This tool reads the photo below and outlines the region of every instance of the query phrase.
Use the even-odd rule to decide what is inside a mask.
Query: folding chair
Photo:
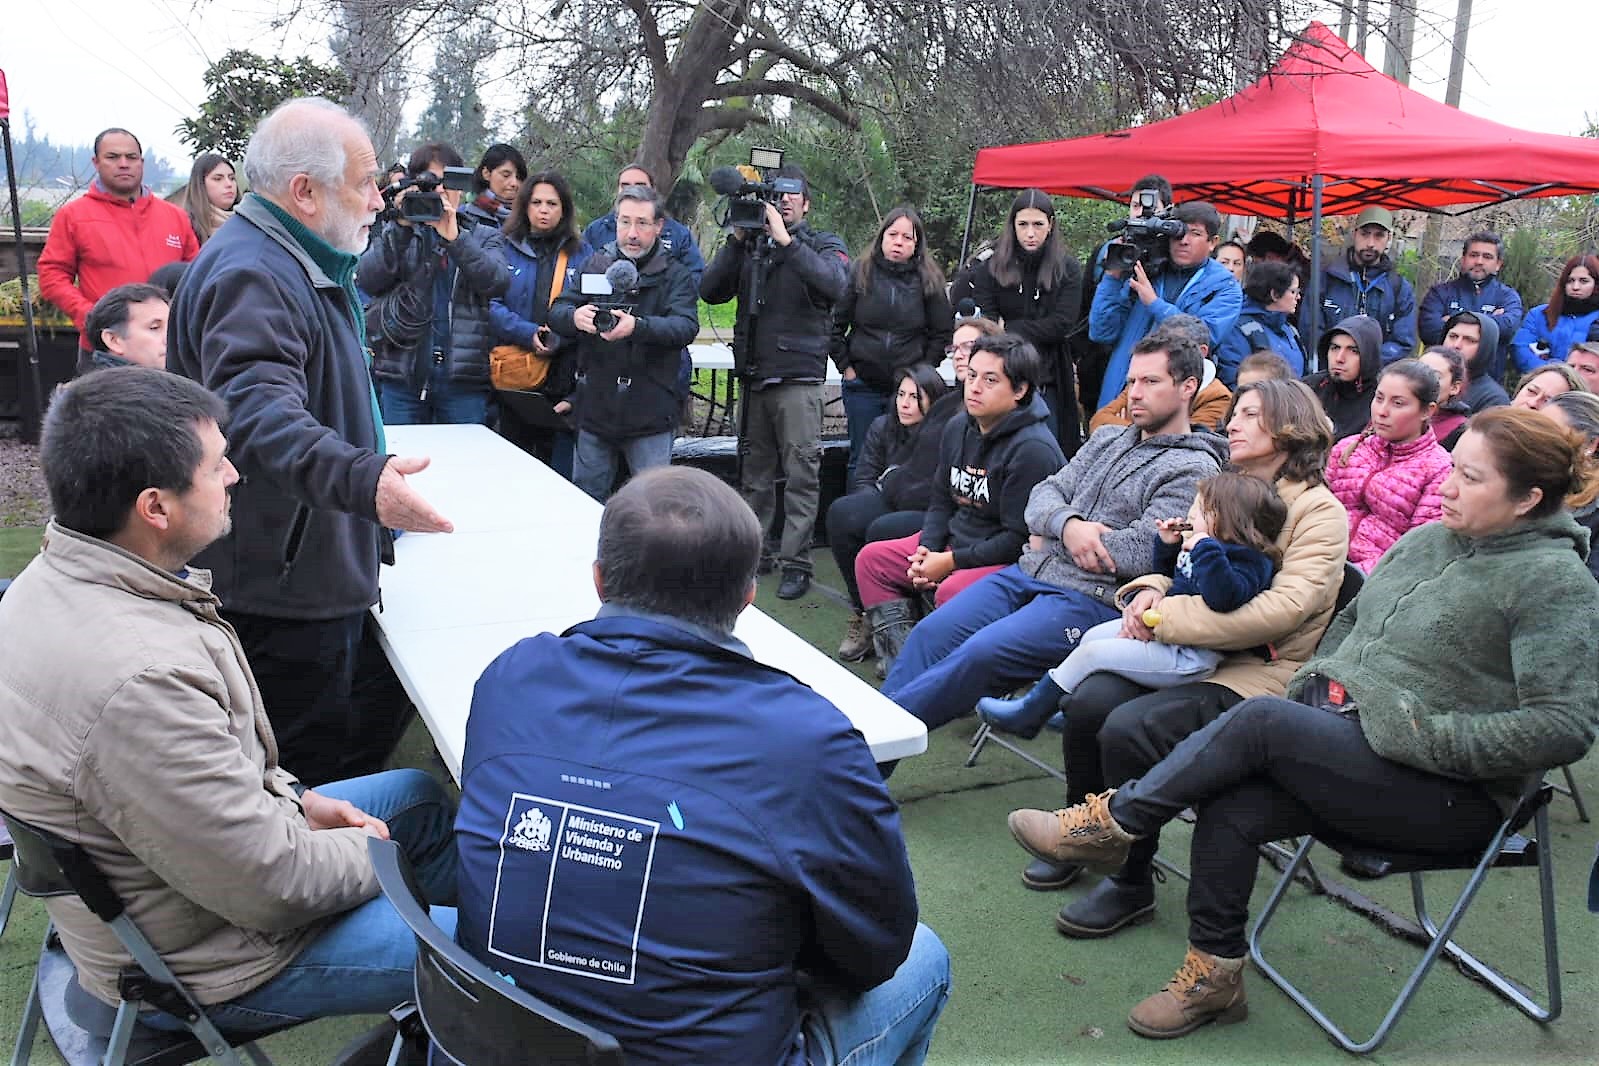
[[[0,891],[0,937],[4,934],[14,903],[17,892],[17,879],[13,854],[13,845],[9,832],[4,825],[0,822],[0,861],[6,861],[10,863],[3,887]]]
[[[253,1033],[235,1040],[221,1033],[125,912],[125,905],[85,851],[74,843],[0,812],[14,842],[13,872],[21,893],[37,898],[77,896],[94,915],[109,926],[136,963],[118,977],[119,1003],[114,1008],[85,993],[52,925],[48,930],[24,1010],[12,1062],[13,1066],[27,1066],[40,1022],[44,1022],[58,1051],[68,1066],[177,1066],[211,1057],[228,1066],[244,1066],[236,1048],[242,1048],[257,1066],[271,1066],[271,1060],[252,1042],[268,1033]],[[188,1031],[158,1031],[137,1022],[141,1005],[156,1007],[182,1020]]]
[[[1553,1021],[1561,1012],[1561,985],[1555,925],[1555,905],[1547,810],[1554,788],[1541,780],[1531,784],[1483,851],[1452,856],[1427,856],[1377,850],[1353,841],[1322,839],[1341,855],[1386,860],[1395,872],[1409,872],[1418,920],[1430,942],[1373,1035],[1362,1042],[1348,1035],[1263,956],[1262,938],[1296,873],[1318,838],[1307,835],[1268,899],[1249,935],[1251,958],[1264,975],[1291,998],[1346,1051],[1364,1055],[1384,1043],[1440,954],[1446,954],[1537,1023]],[[1530,867],[1538,868],[1546,976],[1549,1004],[1541,1007],[1525,989],[1466,951],[1450,939],[1491,868]],[[1439,870],[1470,870],[1470,877],[1442,924],[1435,923],[1426,908],[1422,873]],[[1531,819],[1535,827],[1532,840],[1516,831]]]
[[[418,952],[415,967],[415,1003],[434,1050],[458,1066],[623,1066],[623,1055],[615,1038],[549,1005],[507,981],[462,948],[431,920],[403,852],[395,842],[371,838],[367,842],[382,892],[416,936]],[[395,1041],[389,1063],[399,1063],[404,1052],[403,1033]]]

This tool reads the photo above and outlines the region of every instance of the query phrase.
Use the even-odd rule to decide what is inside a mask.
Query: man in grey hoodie
[[[1126,381],[1132,426],[1100,428],[1066,467],[1033,488],[1025,514],[1032,537],[1019,562],[974,584],[915,626],[882,691],[933,728],[972,710],[978,698],[1032,681],[1071,652],[1087,629],[1118,614],[1114,594],[1120,585],[1152,570],[1157,519],[1182,517],[1189,508],[1199,481],[1219,471],[1225,446],[1218,436],[1190,430],[1190,404],[1202,376],[1202,357],[1196,346],[1157,331],[1135,345]]]

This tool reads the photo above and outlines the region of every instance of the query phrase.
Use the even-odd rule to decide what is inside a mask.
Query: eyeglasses
[[[965,342],[958,344],[953,344],[945,348],[943,352],[946,357],[952,358],[957,354],[964,354],[969,356],[972,350],[974,342]]]

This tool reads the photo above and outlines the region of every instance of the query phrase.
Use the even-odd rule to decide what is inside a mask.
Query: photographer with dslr
[[[785,477],[783,527],[777,562],[783,570],[778,596],[794,600],[808,592],[812,568],[810,550],[820,495],[820,442],[826,359],[831,348],[831,314],[848,281],[849,257],[843,241],[835,234],[811,229],[804,219],[811,205],[803,172],[793,167],[779,167],[769,200],[735,200],[731,206],[763,209],[764,227],[758,230],[736,224],[702,277],[701,296],[709,305],[739,300],[734,339],[735,364],[741,379],[743,409],[741,490],[760,521],[763,537],[769,534],[774,516],[779,465]],[[711,182],[719,191],[734,192],[742,180],[732,171],[732,187],[724,190],[726,174],[712,173]],[[778,191],[786,181],[798,183],[795,191]],[[763,570],[770,567],[763,552]]]
[[[614,482],[618,455],[625,457],[631,477],[651,467],[669,465],[680,404],[676,389],[680,352],[698,334],[697,288],[692,270],[664,250],[659,239],[666,218],[659,194],[648,185],[623,186],[615,203],[616,240],[590,257],[577,290],[565,289],[550,308],[548,323],[557,334],[576,341],[578,357],[577,439],[572,481],[597,500],[607,500]]]
[[[1215,352],[1236,321],[1243,303],[1242,289],[1225,266],[1209,258],[1221,226],[1219,213],[1208,203],[1190,201],[1162,215],[1118,224],[1125,239],[1108,246],[1103,275],[1096,289],[1090,313],[1089,336],[1095,342],[1113,345],[1100,391],[1098,406],[1109,404],[1124,385],[1134,345],[1162,321],[1180,312],[1193,315],[1204,321],[1211,335],[1211,350]]]
[[[366,318],[382,415],[386,424],[485,423],[491,394],[489,350],[494,344],[489,308],[490,300],[507,292],[511,276],[503,253],[504,235],[496,226],[476,222],[459,210],[463,190],[470,188],[472,173],[463,167],[460,153],[445,143],[428,143],[411,155],[406,177],[385,191],[385,222],[361,258],[356,280],[360,288],[374,299]]]

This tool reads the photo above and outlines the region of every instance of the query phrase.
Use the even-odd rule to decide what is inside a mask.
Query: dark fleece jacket
[[[1368,316],[1357,315],[1345,318],[1323,333],[1318,341],[1317,348],[1320,363],[1325,366],[1332,337],[1338,334],[1346,334],[1355,340],[1360,356],[1360,373],[1355,381],[1347,382],[1333,377],[1328,370],[1307,376],[1304,380],[1314,391],[1334,426],[1334,440],[1360,433],[1369,422],[1372,395],[1381,370],[1382,331],[1378,323]]]
[[[919,543],[933,551],[952,550],[957,569],[1015,563],[1029,537],[1025,512],[1034,485],[1066,464],[1065,456],[1047,426],[1048,409],[1041,395],[1034,391],[1028,404],[1003,417],[985,435],[971,416],[963,414],[951,419],[943,429],[938,470]]]
[[[1588,533],[1567,512],[1523,521],[1504,533],[1471,539],[1435,522],[1405,533],[1368,577],[1356,599],[1331,622],[1314,657],[1296,673],[1287,691],[1295,697],[1317,672],[1342,684],[1358,708],[1361,728],[1373,751],[1384,758],[1428,772],[1481,783],[1507,810],[1530,777],[1583,758],[1593,743],[1599,704],[1599,591],[1587,573]]]

